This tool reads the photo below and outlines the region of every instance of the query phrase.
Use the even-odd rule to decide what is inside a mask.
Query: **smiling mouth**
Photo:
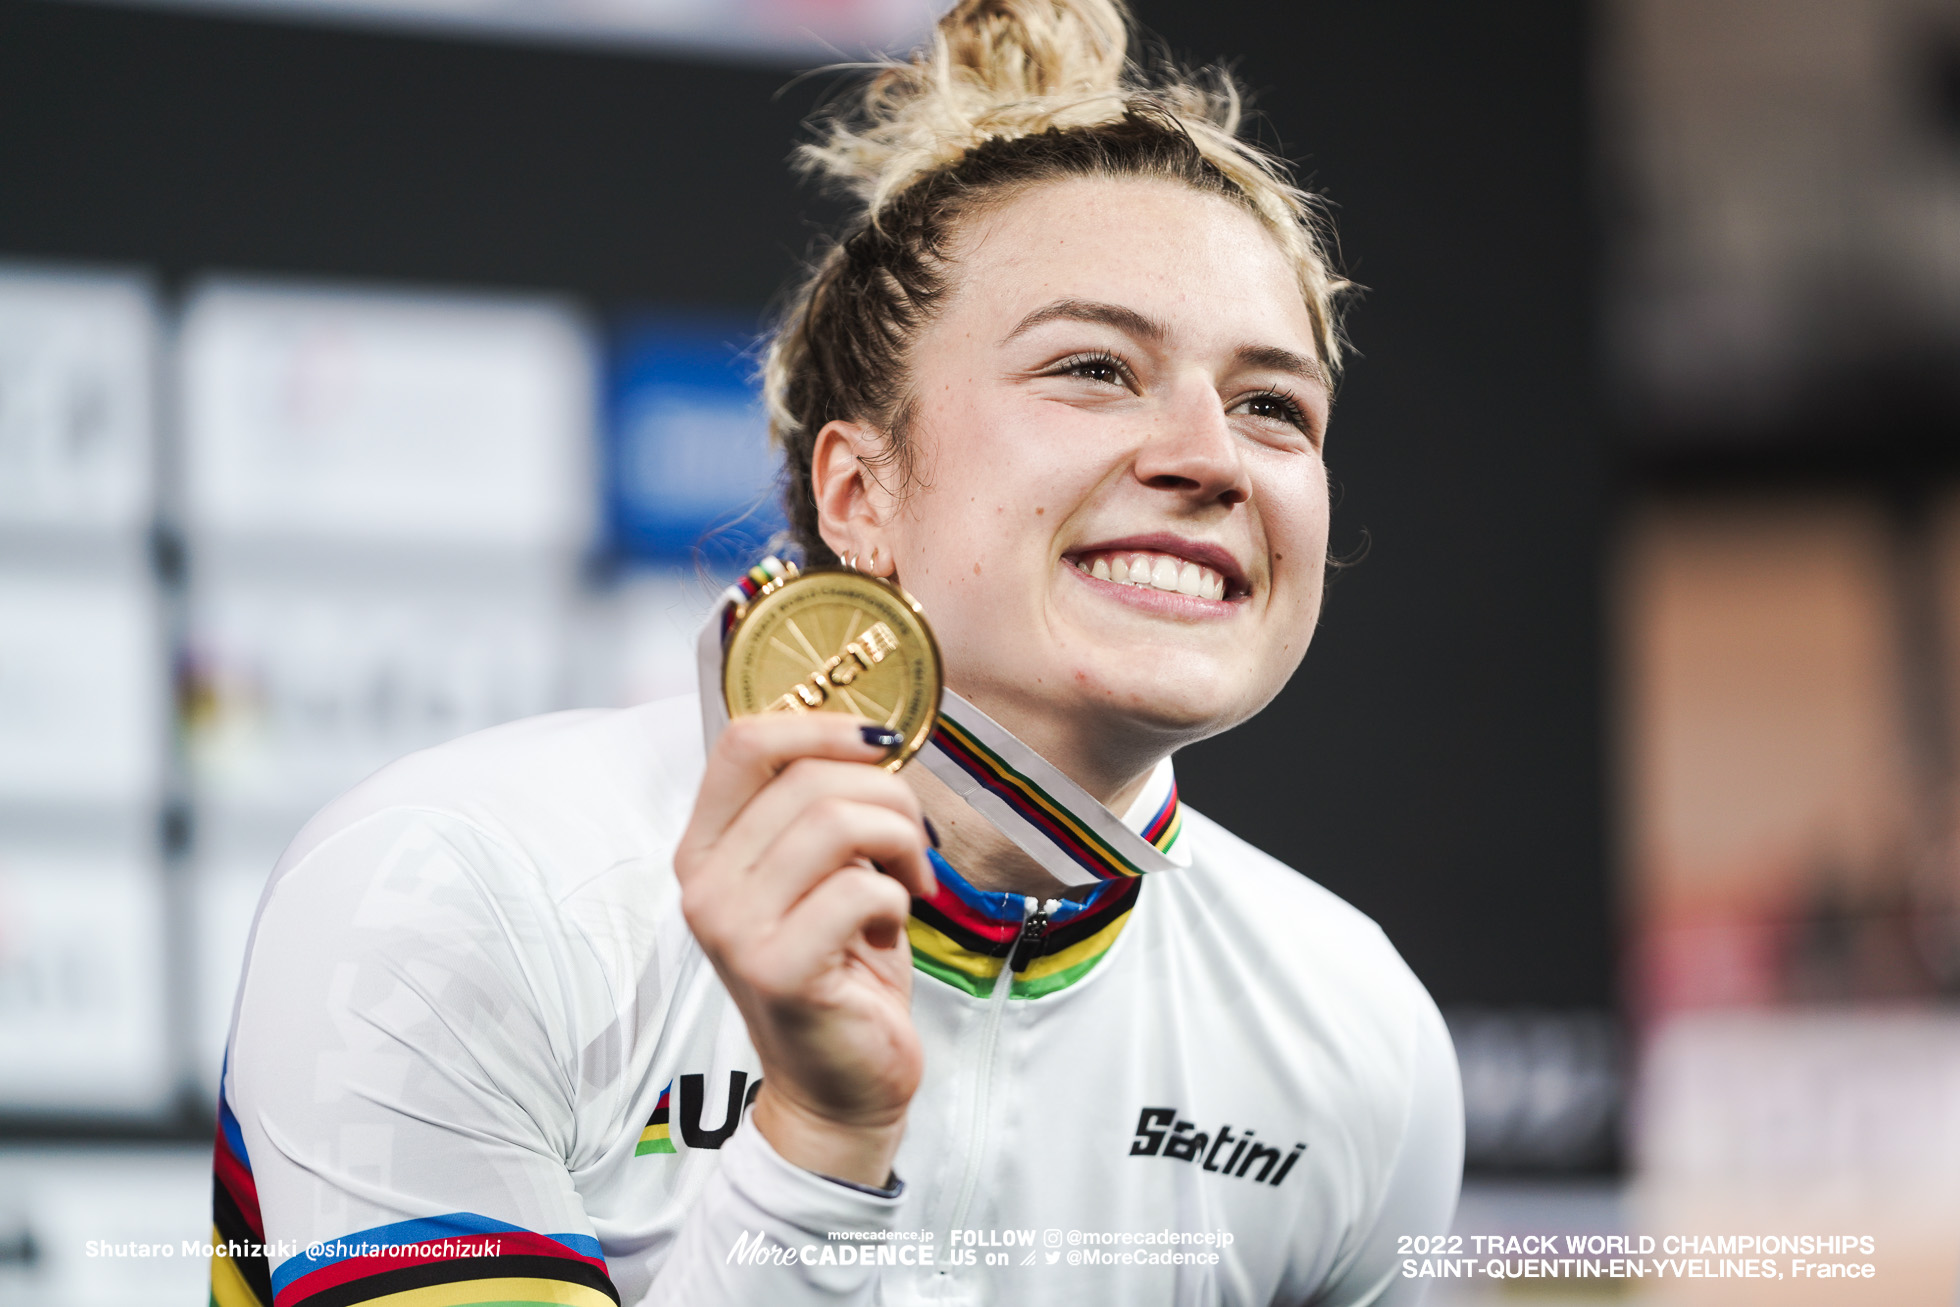
[[[1098,580],[1222,602],[1227,597],[1228,583],[1222,573],[1199,563],[1161,552],[1126,549],[1091,551],[1068,560],[1076,569]]]

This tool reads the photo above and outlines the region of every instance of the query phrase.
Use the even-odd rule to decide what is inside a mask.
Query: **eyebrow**
[[[1140,339],[1160,344],[1168,335],[1168,328],[1162,323],[1134,310],[1115,304],[1078,299],[1062,299],[1037,309],[1025,316],[1001,341],[1003,345],[1032,329],[1053,321],[1078,321],[1110,326]],[[1235,361],[1244,365],[1286,373],[1331,389],[1327,371],[1316,359],[1277,346],[1247,345],[1234,350]]]
[[[1287,373],[1332,390],[1327,371],[1316,359],[1274,346],[1243,346],[1234,352],[1236,360],[1249,366]]]
[[[1076,299],[1063,299],[1037,309],[1025,316],[1002,340],[1003,344],[1045,323],[1060,320],[1081,321],[1110,326],[1142,339],[1160,343],[1169,333],[1163,324],[1136,311],[1119,305]]]

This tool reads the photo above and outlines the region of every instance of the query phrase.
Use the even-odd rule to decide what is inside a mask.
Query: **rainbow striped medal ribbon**
[[[918,713],[919,704],[892,707],[890,725],[903,726],[907,745],[886,764],[895,770],[915,750],[928,769],[1003,834],[1065,885],[1090,885],[1187,865],[1177,843],[1182,821],[1171,762],[1161,762],[1129,816],[1138,829],[1115,814],[1014,735],[956,693],[938,685],[936,646],[930,675],[914,675],[915,698],[929,691],[937,705],[936,718]],[[783,589],[800,574],[774,557],[765,559],[725,591],[696,644],[704,738],[710,748],[728,722],[731,638],[752,601]],[[885,715],[882,701],[875,710],[857,710],[875,720]],[[932,639],[919,614],[920,633],[928,646]]]
[[[943,692],[938,722],[920,758],[926,767],[994,826],[1065,885],[1086,885],[1188,865],[1178,844],[1182,818],[1170,759],[1160,761],[1131,815],[1143,823],[1137,831],[1018,738],[949,688]]]

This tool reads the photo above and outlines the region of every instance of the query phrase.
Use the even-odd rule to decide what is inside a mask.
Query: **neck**
[[[1045,712],[1013,696],[997,693],[998,686],[985,682],[954,686],[967,700],[1113,812],[1122,814],[1142,791],[1158,762],[1210,732],[1169,729],[1138,720],[1134,713],[1113,711],[1108,705],[1079,704],[1069,713]]]
[[[939,839],[939,852],[973,887],[985,891],[1001,890],[1029,895],[1044,900],[1086,893],[1093,887],[1067,887],[1010,840],[927,769],[916,764],[905,769],[903,775],[918,796],[925,813]],[[1148,767],[1103,802],[1119,815],[1128,809],[1149,779]]]

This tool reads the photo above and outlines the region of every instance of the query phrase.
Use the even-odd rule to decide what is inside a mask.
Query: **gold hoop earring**
[[[858,554],[854,551],[843,560],[845,566],[851,570],[856,571],[860,570],[858,566]]]

